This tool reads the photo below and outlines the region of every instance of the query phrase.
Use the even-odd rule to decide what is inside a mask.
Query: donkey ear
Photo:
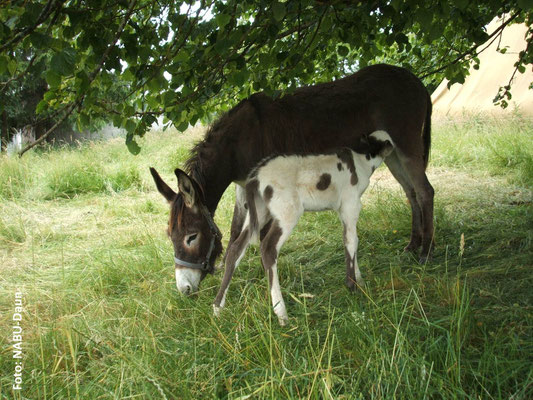
[[[178,181],[178,187],[179,191],[183,196],[185,204],[189,208],[194,206],[195,202],[196,196],[195,186],[191,178],[183,171],[179,169],[175,169],[175,173],[177,177]]]
[[[172,202],[175,198],[177,194],[164,182],[158,173],[155,169],[155,168],[150,167],[150,171],[155,182],[156,186],[158,190],[165,198],[168,202]]]

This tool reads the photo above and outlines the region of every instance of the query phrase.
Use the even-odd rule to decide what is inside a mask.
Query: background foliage
[[[409,1],[392,0],[352,1],[294,0],[290,1],[238,0],[215,1],[123,0],[66,0],[4,1],[0,10],[0,112],[7,110],[12,118],[14,107],[27,97],[21,88],[39,85],[39,100],[34,108],[36,115],[23,119],[35,124],[44,119],[60,122],[72,115],[81,129],[100,119],[111,119],[115,125],[127,129],[127,146],[134,154],[141,150],[133,138],[143,135],[159,116],[181,130],[235,104],[237,100],[261,89],[275,96],[282,90],[290,90],[301,85],[338,78],[369,64],[383,61],[407,67],[423,78],[431,90],[444,76],[452,82],[463,82],[470,62],[476,62],[476,48],[490,37],[484,28],[494,17],[507,15],[501,29],[511,22],[532,22],[533,1],[467,0]],[[529,46],[518,56],[516,68],[521,72],[533,62],[533,47]],[[500,100],[508,100],[510,93],[506,87],[500,93]],[[529,44],[533,36],[531,29],[527,38]],[[497,41],[499,29],[491,37]]]

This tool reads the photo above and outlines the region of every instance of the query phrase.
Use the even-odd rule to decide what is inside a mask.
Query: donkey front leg
[[[345,249],[346,271],[346,285],[351,291],[356,290],[357,286],[363,286],[364,282],[358,266],[357,257],[358,239],[356,226],[361,207],[361,203],[358,198],[354,203],[353,199],[348,205],[344,205],[340,211],[340,217],[342,221],[344,229],[344,234],[343,236]]]
[[[213,304],[214,315],[219,317],[220,311],[224,306],[227,292],[234,271],[240,262],[245,253],[245,251],[250,242],[251,234],[249,225],[247,224],[237,238],[229,247],[226,254],[226,262],[224,276],[218,293]]]

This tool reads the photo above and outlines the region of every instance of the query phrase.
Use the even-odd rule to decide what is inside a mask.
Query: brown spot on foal
[[[270,228],[261,242],[261,251],[263,266],[265,271],[268,275],[269,283],[269,287],[272,287],[273,276],[272,267],[276,261],[278,253],[276,247],[281,236],[283,232],[281,227],[279,225],[278,221],[274,220],[271,224]]]
[[[328,173],[323,173],[320,177],[320,178],[316,186],[317,189],[323,191],[327,189],[330,185],[331,181],[331,175]]]
[[[338,158],[345,164],[346,164],[348,168],[351,173],[351,179],[350,181],[351,185],[355,186],[357,184],[358,180],[354,163],[351,150],[347,148],[340,149],[337,153]]]
[[[264,190],[263,196],[264,200],[264,201],[268,203],[272,198],[273,196],[273,190],[272,186],[268,185],[267,185]]]

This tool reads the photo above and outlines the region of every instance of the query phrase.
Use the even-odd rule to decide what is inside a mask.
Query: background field
[[[170,242],[165,235],[168,207],[152,183],[147,166],[155,166],[168,181],[175,182],[172,170],[186,160],[189,147],[203,135],[197,128],[184,135],[173,132],[153,132],[143,139],[141,155],[132,157],[120,139],[55,150],[33,152],[21,159],[0,158],[0,398],[44,399],[303,398],[369,399],[412,398],[533,399],[533,252],[532,247],[533,121],[516,116],[502,120],[470,115],[460,121],[445,119],[435,122],[429,176],[436,191],[435,206],[437,244],[433,260],[424,266],[402,251],[410,233],[410,212],[399,186],[384,167],[376,172],[363,201],[364,206],[359,223],[359,264],[369,287],[356,295],[344,289],[344,257],[341,226],[334,213],[306,214],[282,251],[279,271],[290,320],[289,326],[281,329],[269,306],[268,291],[257,248],[251,248],[235,275],[221,319],[213,319],[211,306],[222,275],[207,277],[197,297],[179,297],[174,282]],[[14,368],[11,344],[15,293],[18,288],[23,292],[24,312],[22,316],[24,365],[22,391],[12,392]],[[228,240],[234,191],[231,187],[223,197],[215,218]]]

